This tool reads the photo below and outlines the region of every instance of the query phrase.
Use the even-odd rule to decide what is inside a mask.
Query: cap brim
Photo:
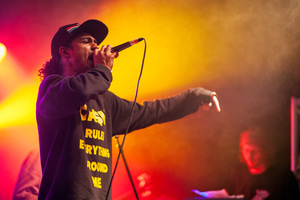
[[[72,38],[77,35],[83,33],[88,33],[92,35],[97,41],[98,46],[106,37],[108,33],[108,29],[106,25],[100,21],[92,19],[93,20],[88,20],[81,24],[77,29],[72,32]]]

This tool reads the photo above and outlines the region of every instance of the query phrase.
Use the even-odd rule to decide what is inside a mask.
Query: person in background
[[[220,111],[216,93],[202,88],[192,88],[184,91],[180,94],[169,98],[152,101],[147,101],[142,104],[132,102],[121,98],[109,91],[112,80],[112,71],[114,59],[118,57],[118,52],[112,51],[112,45],[97,46],[104,40],[108,33],[108,29],[105,24],[100,21],[92,19],[80,24],[76,23],[61,26],[54,36],[51,43],[51,52],[52,58],[39,70],[42,81],[40,85],[36,105],[36,115],[39,137],[42,170],[43,174],[39,194],[39,200],[75,200],[79,199],[98,200],[111,199],[111,190],[108,190],[112,172],[112,137],[139,129],[145,128],[154,124],[177,120],[183,117],[196,112],[201,107],[207,106],[215,107]],[[133,111],[132,117],[130,118],[131,111]],[[187,70],[186,66],[181,70]]]
[[[295,176],[290,169],[286,169],[278,165],[275,160],[275,147],[274,142],[271,136],[271,132],[264,128],[260,127],[252,127],[240,134],[240,154],[239,156],[241,163],[235,167],[233,169],[228,179],[225,187],[221,190],[213,190],[202,192],[195,190],[192,191],[204,197],[211,198],[233,198],[251,200],[299,200],[300,198],[298,184]]]
[[[240,156],[241,164],[234,169],[230,177],[229,185],[226,189],[229,195],[232,194],[243,194],[245,199],[250,200],[299,200],[300,198],[298,184],[295,175],[288,169],[284,169],[277,165],[275,159],[275,146],[270,132],[261,127],[253,127],[241,133],[240,138]]]
[[[39,191],[42,174],[40,159],[39,148],[36,148],[31,151],[28,154],[22,164],[21,168],[19,172],[18,178],[14,188],[12,200],[37,200]]]

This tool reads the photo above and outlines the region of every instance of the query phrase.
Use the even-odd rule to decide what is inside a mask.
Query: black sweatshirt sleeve
[[[37,111],[43,118],[48,119],[68,116],[69,115],[78,112],[80,106],[81,106],[88,100],[106,92],[110,86],[112,79],[111,73],[108,68],[102,65],[97,65],[86,73],[82,73],[76,76],[72,76],[52,75],[48,77],[41,83],[39,91],[39,95],[37,101]]]
[[[201,98],[189,90],[187,90],[178,95],[169,98],[161,99],[153,101],[147,101],[142,104],[135,103],[134,110],[130,127],[129,132],[139,129],[144,128],[157,123],[161,123],[179,119],[183,117],[192,113],[196,112],[201,104]],[[113,109],[114,107],[113,116],[113,135],[124,134],[127,126],[130,113],[133,103],[129,101],[122,99],[116,98],[114,102]]]

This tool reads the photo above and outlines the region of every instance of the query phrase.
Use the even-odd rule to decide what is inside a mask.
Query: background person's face
[[[245,161],[249,169],[250,168],[257,168],[263,166],[266,162],[266,157],[265,152],[261,147],[251,144],[244,144],[242,147],[242,154]]]

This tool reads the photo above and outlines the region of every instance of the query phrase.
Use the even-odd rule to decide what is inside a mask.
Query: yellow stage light
[[[0,61],[2,61],[6,54],[6,48],[4,44],[0,43]]]
[[[35,102],[36,102],[38,86],[34,84],[26,84],[25,82],[24,87],[20,87],[17,91],[3,102],[1,102],[0,109],[0,128],[21,125],[31,124],[35,123]]]

